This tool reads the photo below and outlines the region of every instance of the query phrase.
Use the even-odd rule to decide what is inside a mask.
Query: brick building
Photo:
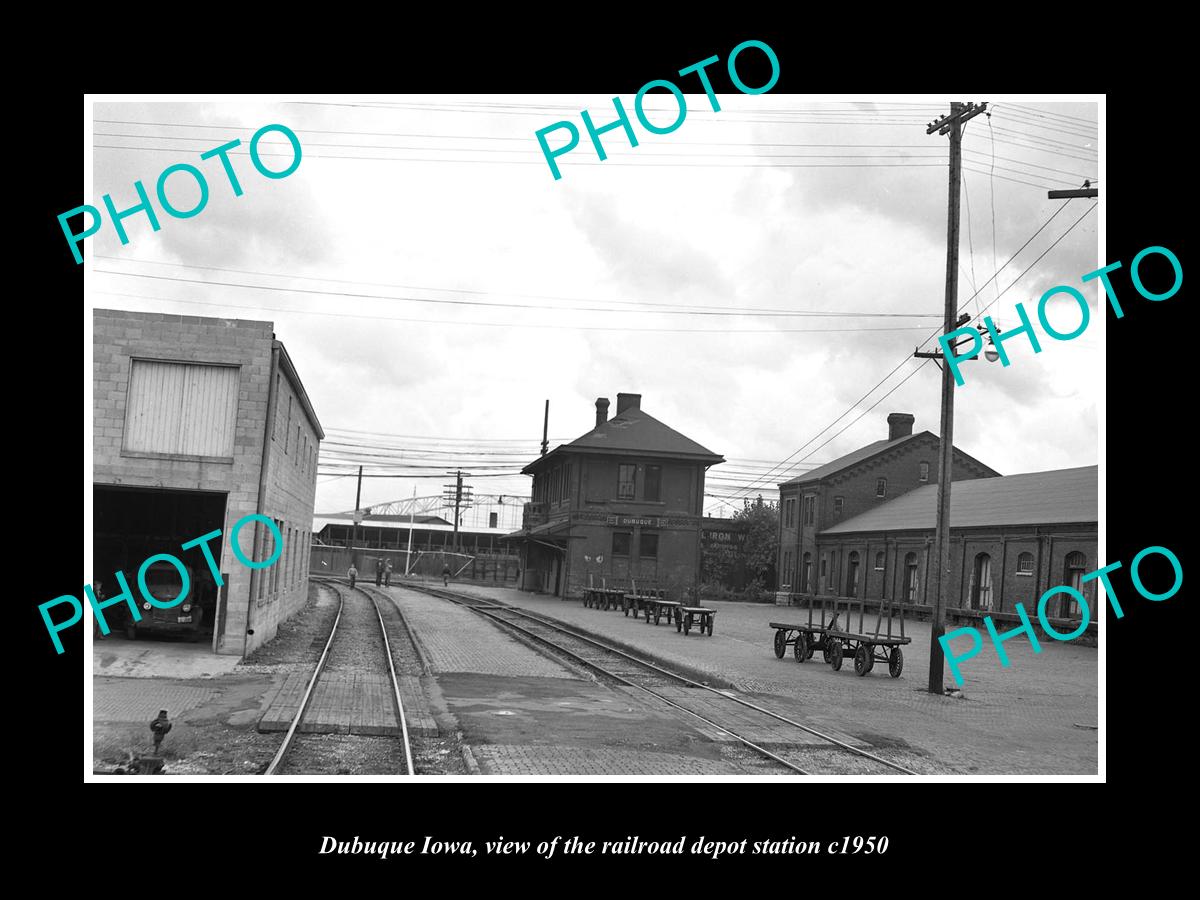
[[[1040,595],[1053,586],[1070,585],[1086,597],[1095,622],[1096,580],[1084,584],[1081,577],[1098,568],[1098,467],[1086,467],[953,482],[950,518],[951,554],[948,606],[962,611],[951,616],[957,619],[1012,613],[1019,600],[1033,619]],[[899,599],[918,608],[932,606],[930,569],[936,521],[937,487],[931,484],[825,529],[819,534],[820,551],[847,560],[847,568],[857,567],[861,574],[849,577],[840,595],[870,600]],[[1060,594],[1049,602],[1047,617],[1079,620],[1081,611],[1072,597]]]
[[[559,446],[521,470],[533,477],[531,502],[526,505],[523,528],[508,538],[519,545],[522,561],[522,588],[564,596],[577,595],[592,579],[594,583],[656,585],[676,596],[698,585],[700,573],[700,548],[705,474],[708,468],[725,460],[641,410],[641,395],[620,393],[615,417],[608,419],[608,398],[596,400],[596,428],[568,444]]]
[[[274,339],[273,323],[98,309],[94,311],[94,430],[93,434],[94,576],[108,596],[116,595],[114,571],[124,571],[137,598],[136,572],[144,559],[156,553],[173,553],[191,567],[194,595],[215,652],[244,655],[272,637],[280,624],[305,602],[319,443],[325,436],[283,343]],[[280,558],[269,568],[252,570],[238,562],[227,540],[232,524],[252,512],[274,519],[284,538]],[[252,522],[240,530],[240,550],[252,560],[265,560],[274,552],[272,533],[263,523]],[[217,529],[223,536],[210,544],[225,584],[218,589],[198,547],[182,552],[179,545]]]
[[[777,562],[781,591],[802,594],[844,595],[862,568],[853,568],[839,545],[830,545],[822,539],[826,530],[886,504],[918,488],[937,484],[940,439],[927,430],[913,435],[914,415],[894,412],[887,417],[888,436],[780,485],[780,545]],[[955,447],[952,481],[996,477],[998,473]]]

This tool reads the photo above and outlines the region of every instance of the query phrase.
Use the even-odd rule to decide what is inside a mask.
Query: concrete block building
[[[629,585],[664,587],[675,598],[697,586],[700,576],[702,519],[705,472],[725,459],[657,420],[641,409],[641,394],[622,393],[618,394],[616,415],[608,419],[609,399],[596,400],[596,428],[568,444],[559,446],[521,470],[533,477],[532,500],[526,506],[522,529],[509,537],[519,545],[522,559],[522,588],[575,597],[589,584]]]
[[[217,653],[244,655],[274,636],[279,625],[305,603],[319,444],[325,435],[288,353],[268,322],[98,309],[94,311],[94,428],[93,432],[94,578],[109,597],[117,593],[113,572],[124,571],[137,599],[136,573],[145,557],[168,552],[182,559],[191,570],[195,602],[202,612],[203,634]],[[280,556],[272,566],[255,571],[238,562],[228,541],[232,524],[254,512],[272,519],[284,537]],[[274,553],[274,538],[264,523],[252,522],[239,532],[241,552],[254,561],[266,559]],[[218,529],[223,537],[210,544],[225,585],[218,588],[198,547],[181,552],[181,544]]]

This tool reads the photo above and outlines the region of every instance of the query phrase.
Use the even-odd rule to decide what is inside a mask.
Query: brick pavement
[[[399,606],[426,652],[431,669],[435,672],[463,672],[512,676],[538,676],[556,678],[576,678],[574,673],[509,636],[477,614],[446,601],[438,600],[427,595],[392,587],[384,589]]]
[[[713,602],[718,612],[714,636],[683,635],[663,626],[655,627],[613,611],[587,609],[578,602],[509,589],[453,584],[456,590],[521,606],[608,637],[668,663],[706,671],[748,694],[768,694],[771,708],[793,711],[808,723],[818,717],[829,726],[874,743],[908,744],[963,771],[992,773],[1093,774],[1097,771],[1098,732],[1074,726],[1098,724],[1098,650],[1071,643],[1044,643],[1038,655],[1024,638],[1005,643],[1012,665],[1003,669],[990,646],[963,666],[965,700],[929,695],[924,689],[927,672],[930,628],[928,623],[909,623],[907,632],[914,641],[904,648],[906,669],[900,679],[891,679],[884,664],[863,678],[855,676],[851,659],[836,673],[818,657],[799,665],[790,654],[780,661],[772,652],[770,621],[800,621],[808,611],[767,605]]]
[[[175,680],[140,678],[95,678],[93,684],[93,722],[104,723],[149,722],[162,709],[167,709],[172,720],[211,701],[221,692],[216,686],[190,684]]]
[[[701,774],[724,775],[732,774],[728,761],[682,757],[677,754],[614,749],[542,744],[493,745],[477,746],[474,751],[483,774],[556,776],[561,775],[673,775],[682,777]]]

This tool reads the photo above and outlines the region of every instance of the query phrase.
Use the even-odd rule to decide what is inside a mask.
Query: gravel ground
[[[304,608],[280,625],[275,638],[258,648],[239,664],[235,671],[268,674],[313,667],[319,659],[338,609],[338,598],[333,588],[310,580],[309,598]]]

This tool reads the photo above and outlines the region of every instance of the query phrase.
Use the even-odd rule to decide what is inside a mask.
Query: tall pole
[[[408,548],[406,556],[406,567],[405,576],[407,577],[410,573],[414,523],[415,519],[416,486],[414,484],[412,504],[410,507],[410,526],[408,540]]]
[[[460,511],[462,496],[462,472],[460,468],[456,474],[455,510],[454,525],[454,552],[457,553],[459,549],[459,527]]]
[[[953,448],[954,383],[949,366],[943,365],[941,369],[941,406],[936,528],[934,550],[936,565],[933,581],[933,610],[932,615],[928,691],[939,695],[944,693],[944,653],[939,640],[944,634],[950,582],[950,519]],[[949,335],[957,326],[957,310],[959,254],[962,125],[969,119],[985,110],[986,104],[964,104],[952,101],[950,115],[930,124],[926,134],[936,131],[949,134],[948,216],[945,290],[944,333]]]
[[[354,533],[352,541],[352,565],[357,565],[357,552],[353,545],[359,543],[359,524],[361,520],[361,497],[362,475],[363,467],[359,465],[358,472],[355,507],[354,522]]]
[[[543,434],[541,445],[541,455],[545,456],[548,450],[548,422],[549,400],[547,397],[545,404]]]

